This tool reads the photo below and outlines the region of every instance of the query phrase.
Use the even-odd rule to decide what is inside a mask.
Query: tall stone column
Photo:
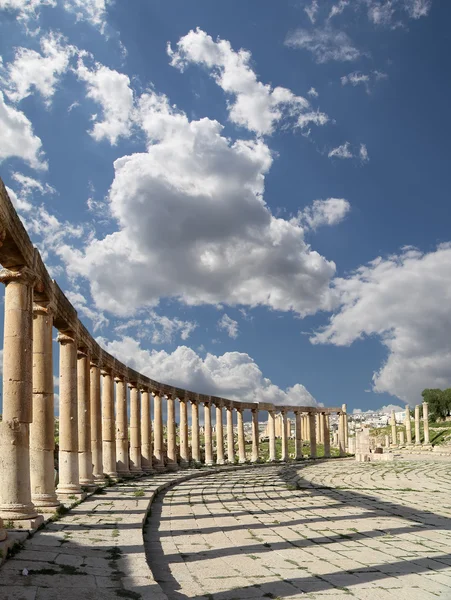
[[[180,406],[180,466],[185,467],[189,466],[190,459],[189,454],[188,431],[187,403],[187,399],[183,398],[179,398]]]
[[[164,460],[163,435],[163,421],[162,406],[161,393],[159,392],[154,395],[154,448],[155,470],[160,472],[165,469]]]
[[[390,447],[390,437],[387,433],[385,436],[385,447],[388,448]]]
[[[43,520],[39,517],[31,500],[29,436],[29,425],[32,421],[32,315],[33,287],[36,277],[30,269],[24,267],[16,271],[5,269],[0,270],[0,281],[6,285],[4,304],[3,384],[3,420],[0,425],[0,515],[4,520],[15,521],[24,528],[36,528]],[[5,537],[4,529],[0,536]]]
[[[348,445],[348,421],[347,410],[347,406],[346,404],[342,404],[342,416],[343,420],[344,438],[344,444],[345,450],[347,449]]]
[[[309,428],[310,438],[310,458],[316,458],[317,454],[316,431],[316,424],[315,413],[308,413]]]
[[[62,501],[71,500],[73,496],[79,498],[83,496],[79,481],[78,436],[77,375],[77,351],[76,344],[73,334],[60,332],[57,339],[60,344],[60,384],[59,388],[60,396],[59,425],[59,481],[57,489],[58,498]]]
[[[401,430],[399,433],[399,444],[402,446],[404,446],[405,442],[405,434],[404,430]]]
[[[268,412],[268,426],[269,448],[269,462],[276,462],[276,452],[275,419],[275,413],[273,409]]]
[[[237,423],[238,443],[238,447],[239,463],[242,464],[246,463],[245,440],[244,430],[243,415],[242,409],[237,409]]]
[[[129,461],[128,419],[127,402],[127,396],[126,383],[123,377],[117,376],[114,380],[116,383],[116,469],[119,476],[124,477],[130,476]]]
[[[103,469],[105,474],[112,478],[117,478],[116,465],[115,428],[114,393],[114,383],[112,373],[108,370],[103,369],[100,374],[103,376],[102,395],[102,437],[103,459]]]
[[[258,412],[258,408],[252,408],[252,449],[251,462],[256,464],[259,460],[259,425]]]
[[[94,486],[92,463],[91,440],[90,390],[90,358],[87,350],[79,348],[77,354],[77,387],[78,409],[78,437],[79,451],[78,455],[79,459],[79,479],[80,485],[90,487]]]
[[[90,371],[90,392],[91,414],[91,446],[93,469],[93,477],[95,482],[100,484],[105,483],[105,479],[103,471],[102,427],[101,412],[101,395],[100,372],[100,368],[97,362],[91,360]]]
[[[343,412],[339,412],[338,434],[338,438],[339,456],[344,456],[346,451],[345,442],[345,430],[344,417]]]
[[[223,421],[222,403],[218,403],[216,406],[216,435],[217,457],[217,464],[221,465],[225,464],[224,449]]]
[[[227,427],[227,462],[232,465],[235,461],[234,437],[233,424],[233,408],[229,406],[226,407]]]
[[[282,410],[281,415],[281,423],[282,421],[281,434],[282,439],[281,442],[281,462],[288,462],[288,450],[287,427],[287,414],[286,410]]]
[[[167,468],[172,471],[178,470],[177,456],[176,439],[175,403],[173,396],[169,394],[167,397]]]
[[[213,459],[212,436],[211,408],[211,402],[204,402],[204,422],[205,454],[205,465],[213,465],[214,463]]]
[[[319,413],[319,428],[320,434],[319,439],[319,443],[324,444],[325,442],[324,434],[325,428],[325,414],[323,413]]]
[[[421,444],[420,425],[420,406],[416,404],[415,409],[415,445],[419,445]]]
[[[321,413],[322,417],[322,424],[323,430],[322,428],[323,433],[324,455],[325,458],[329,458],[331,454],[330,449],[330,435],[329,416],[324,413]]]
[[[428,411],[428,404],[427,402],[423,402],[422,407],[423,405],[423,414],[424,436],[424,444],[429,444],[430,442],[429,432]]]
[[[129,460],[130,472],[133,474],[138,475],[143,473],[141,461],[141,431],[140,427],[141,411],[140,392],[136,382],[129,382],[130,398],[130,453]]]
[[[412,446],[412,435],[411,424],[410,409],[409,405],[406,405],[406,413],[405,420],[406,436],[407,444]]]
[[[33,313],[33,421],[30,425],[30,439],[31,499],[37,509],[43,511],[55,511],[59,504],[55,490],[54,459],[55,442],[54,433],[54,395],[53,372],[52,343],[53,311],[51,306],[48,302],[44,304],[34,304]]]
[[[145,473],[149,474],[154,472],[153,466],[152,439],[151,414],[151,395],[149,389],[145,387],[141,387],[141,416],[140,420],[141,432],[141,470]]]
[[[298,460],[302,459],[302,416],[300,412],[296,410],[295,415],[295,459]]]
[[[391,427],[391,433],[392,443],[395,447],[397,444],[397,436],[396,421],[395,412],[393,409],[391,412],[391,421],[390,419]]]
[[[310,442],[310,428],[309,419],[309,415],[308,413],[303,415],[304,425],[305,433],[303,437],[306,441]]]
[[[191,404],[191,432],[192,454],[192,462],[195,464],[201,464],[200,448],[199,429],[199,418],[198,405],[196,400],[190,400]]]

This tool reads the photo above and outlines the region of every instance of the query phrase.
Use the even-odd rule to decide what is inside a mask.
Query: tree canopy
[[[425,402],[428,402],[430,419],[434,421],[439,420],[443,420],[451,414],[451,388],[449,388],[442,390],[436,388],[434,389],[424,389],[421,394]]]

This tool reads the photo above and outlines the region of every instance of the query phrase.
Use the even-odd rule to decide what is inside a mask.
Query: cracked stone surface
[[[152,505],[152,513],[145,530],[146,553],[155,579],[170,600],[218,600],[353,597],[363,600],[426,600],[436,598],[451,599],[451,477],[449,461],[404,460],[388,463],[359,463],[345,459],[214,474],[181,483],[159,494]]]

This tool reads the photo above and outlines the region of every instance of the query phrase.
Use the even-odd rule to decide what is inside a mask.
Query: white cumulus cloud
[[[242,49],[234,51],[229,41],[220,39],[216,41],[204,31],[198,28],[192,30],[178,41],[176,52],[168,44],[168,53],[171,58],[171,65],[182,70],[190,63],[204,66],[224,92],[233,96],[235,100],[228,104],[230,121],[261,135],[270,135],[282,120],[291,119],[295,126],[303,128],[311,123],[321,125],[328,121],[328,116],[312,109],[307,99],[296,95],[288,89],[278,86],[274,88],[259,81],[250,64],[251,56],[249,51]]]
[[[337,224],[342,221],[349,212],[351,208],[350,204],[346,199],[330,198],[326,200],[315,200],[312,205],[305,208],[298,216],[299,221],[310,229],[315,230],[319,227],[325,225],[331,226]]]
[[[238,336],[238,322],[234,320],[225,313],[218,321],[218,328],[221,330],[226,331],[227,335],[235,340]]]

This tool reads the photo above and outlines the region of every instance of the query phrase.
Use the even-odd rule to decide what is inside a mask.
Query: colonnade
[[[261,460],[259,418],[264,410],[268,413],[269,461],[276,460],[275,405],[268,403],[246,403],[196,393],[157,382],[126,366],[100,347],[78,318],[77,312],[55,282],[51,280],[38,252],[33,246],[0,181],[0,280],[5,286],[3,364],[3,417],[0,425],[0,542],[6,537],[6,528],[34,529],[42,523],[44,514],[56,511],[60,505],[82,499],[86,492],[109,480],[144,475],[201,464],[210,465]],[[295,459],[302,458],[302,440],[308,436],[311,456],[316,456],[317,417],[325,447],[325,456],[330,456],[329,413],[339,413],[340,451],[345,452],[347,431],[346,409],[286,406],[276,408],[282,412],[282,460],[288,460],[287,413],[295,414]],[[59,390],[57,443],[55,439],[55,400],[53,370],[53,338],[56,329],[59,351]],[[244,426],[248,410],[251,417],[251,451],[247,453]],[[199,428],[200,418],[204,424],[204,441],[202,450]],[[212,411],[214,411],[216,427],[213,436]],[[177,403],[179,415],[178,428],[176,422]]]
[[[386,436],[385,444],[388,446],[406,445],[411,446],[429,446],[430,440],[428,406],[428,402],[423,402],[422,405],[416,405],[414,411],[414,438],[412,438],[412,428],[410,408],[407,404],[406,408],[404,424],[404,428],[398,432],[396,422],[395,411],[392,411],[390,420],[391,432],[391,436]],[[421,433],[420,424],[423,420],[423,442],[421,439]]]

